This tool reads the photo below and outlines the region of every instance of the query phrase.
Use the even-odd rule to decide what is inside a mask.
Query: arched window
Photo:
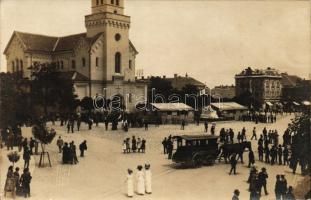
[[[23,71],[23,62],[24,61],[20,60],[20,70]]]
[[[119,52],[118,51],[115,55],[115,73],[121,73],[121,53]]]
[[[101,0],[101,4],[103,4],[103,0]]]
[[[60,68],[63,69],[64,67],[63,61],[60,61]]]
[[[99,0],[96,0],[96,5],[99,5]]]
[[[20,60],[16,59],[16,71],[19,71],[19,61]]]
[[[84,57],[82,59],[82,66],[85,67],[86,65],[86,61]]]
[[[114,4],[114,0],[111,0],[111,4]]]
[[[96,64],[95,62],[97,68],[99,65],[99,59],[100,58],[96,57]]]
[[[132,69],[132,60],[129,60],[129,69]]]
[[[114,10],[114,14],[117,14],[117,10]]]
[[[119,5],[119,0],[116,0],[116,5],[120,6]]]
[[[75,60],[72,60],[72,69],[75,69],[76,68],[76,64]]]
[[[15,64],[13,60],[12,63],[12,72],[15,72]]]

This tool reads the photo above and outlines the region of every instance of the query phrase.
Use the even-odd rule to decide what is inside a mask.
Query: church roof
[[[61,72],[61,76],[66,79],[70,79],[74,81],[88,81],[89,79],[87,77],[80,73],[75,71],[69,71],[67,72]]]
[[[88,39],[86,33],[83,33],[66,36],[62,37],[58,37],[42,35],[37,34],[27,33],[15,31],[12,36],[4,52],[5,54],[14,36],[16,36],[20,39],[23,44],[25,48],[25,50],[32,51],[37,51],[49,53],[57,52],[62,51],[72,51],[81,39],[85,39],[91,44],[93,44],[98,38],[103,33],[98,33],[98,34]]]
[[[27,50],[39,51],[43,51],[48,52],[52,51],[55,44],[58,38],[56,37],[46,36],[42,35],[25,33],[21,32],[15,32],[15,33],[21,40],[25,46]]]

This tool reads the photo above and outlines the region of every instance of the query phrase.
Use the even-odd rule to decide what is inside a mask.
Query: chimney
[[[163,79],[166,79],[166,77],[167,76],[163,75]]]
[[[141,79],[144,80],[144,76],[142,76]]]
[[[174,78],[177,78],[177,74],[174,74]]]
[[[188,76],[187,72],[185,75],[186,79]]]

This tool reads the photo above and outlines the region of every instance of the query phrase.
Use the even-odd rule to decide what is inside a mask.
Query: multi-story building
[[[277,70],[268,67],[267,69],[262,70],[256,69],[254,70],[249,67],[240,73],[235,75],[236,95],[238,97],[248,92],[256,102],[260,104],[262,108],[266,108],[266,106],[272,106],[273,103],[280,101],[282,93],[282,77]]]
[[[32,72],[30,66],[37,62],[43,63],[48,62],[52,62],[56,63],[60,71],[72,74],[71,78],[74,80],[75,91],[80,99],[86,96],[94,96],[97,94],[102,94],[107,98],[112,98],[116,95],[121,96],[130,111],[135,107],[135,98],[141,100],[146,99],[147,91],[147,87],[146,83],[135,81],[135,59],[138,53],[131,41],[129,39],[130,17],[124,14],[124,0],[91,0],[92,14],[85,16],[85,22],[86,32],[62,37],[48,36],[15,31],[12,36],[4,52],[6,56],[8,72],[21,72],[25,78],[29,78]]]

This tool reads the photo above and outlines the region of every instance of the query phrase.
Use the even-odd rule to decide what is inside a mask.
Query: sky
[[[282,72],[293,74],[306,78],[310,77],[311,56],[310,29],[310,1],[219,1],[197,0],[125,0],[125,14],[131,16],[130,38],[139,52],[136,58],[136,69],[144,69],[144,76],[155,75],[171,77],[175,74],[184,76],[186,73],[211,87],[218,85],[234,84],[234,75],[240,72],[249,66],[262,69],[269,67],[275,68]],[[91,0],[0,0],[0,50],[2,54],[14,30],[54,36],[61,36],[85,32],[84,21],[84,16],[91,13]],[[5,55],[1,55],[0,65],[2,71],[6,71]]]

